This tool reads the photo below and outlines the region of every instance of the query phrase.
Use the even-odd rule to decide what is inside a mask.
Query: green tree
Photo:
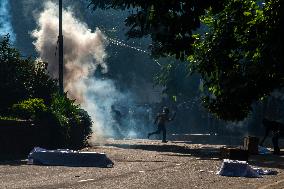
[[[90,6],[94,10],[98,8],[105,9],[110,9],[110,8],[123,10],[128,9],[130,10],[130,15],[126,18],[125,23],[129,28],[126,34],[129,38],[139,38],[147,36],[150,36],[152,40],[150,47],[153,56],[157,57],[170,56],[174,56],[178,59],[182,60],[192,53],[192,48],[191,44],[195,41],[192,35],[193,31],[200,27],[200,23],[199,16],[204,15],[206,10],[210,7],[214,10],[220,9],[222,4],[221,1],[215,0],[204,0],[200,1],[182,0],[165,0],[161,1],[153,0],[86,0],[90,2]]]
[[[208,32],[201,35],[193,35],[197,38],[194,44],[194,55],[189,57],[190,67],[201,74],[205,88],[204,95],[204,103],[207,108],[221,118],[227,120],[241,120],[245,118],[252,109],[251,105],[269,95],[275,89],[281,88],[284,84],[283,39],[283,26],[283,13],[281,13],[280,0],[268,0],[262,3],[257,1],[241,0],[228,0],[225,4],[225,8],[220,12],[216,14],[209,11],[207,15],[202,18],[203,22],[209,27]]]
[[[177,103],[181,103],[185,101],[188,101],[197,97],[200,95],[200,91],[198,90],[200,81],[200,77],[196,74],[192,75],[189,75],[187,70],[187,66],[186,62],[175,61],[171,61],[170,63],[162,65],[162,66],[161,70],[157,73],[154,79],[154,80],[157,85],[164,86],[164,88],[163,93],[167,94],[173,101]]]
[[[281,7],[284,3],[279,0],[232,0],[220,1],[208,0],[204,1],[172,0],[159,1],[155,0],[144,1],[138,0],[88,0],[93,9],[99,8],[106,9],[112,8],[121,10],[128,9],[132,11],[125,21],[126,25],[130,27],[126,35],[131,38],[137,38],[145,36],[151,36],[152,42],[151,46],[152,54],[159,57],[172,55],[179,59],[183,60],[184,56],[189,58],[188,73],[196,72],[200,74],[203,80],[204,105],[213,113],[219,117],[226,120],[241,120],[245,118],[251,110],[251,104],[267,96],[275,89],[283,87],[284,70],[283,69],[283,26],[283,10],[281,13]],[[167,74],[168,70],[164,68],[164,73],[160,78]],[[166,79],[162,83],[167,83],[169,77],[163,77]]]
[[[42,98],[47,103],[51,102],[52,94],[57,91],[57,84],[56,80],[52,79],[46,72],[44,63],[40,62],[37,62],[31,58],[22,58],[20,53],[14,48],[13,48],[9,42],[9,35],[3,37],[0,41],[0,93],[0,113],[7,113],[9,109],[12,105],[29,98]]]

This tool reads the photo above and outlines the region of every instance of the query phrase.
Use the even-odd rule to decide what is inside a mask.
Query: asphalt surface
[[[262,178],[252,178],[224,177],[216,174],[222,162],[219,158],[219,149],[222,145],[191,144],[181,141],[169,142],[165,144],[155,140],[109,140],[102,145],[98,145],[88,148],[82,150],[89,151],[104,152],[114,163],[114,168],[78,167],[50,166],[45,166],[27,165],[25,160],[0,162],[0,188],[40,188],[44,189],[63,188],[78,188],[82,189],[105,188],[146,188],[150,189],[161,188],[206,188],[214,189],[229,188],[236,189],[259,188],[263,189],[270,188],[284,188],[284,156],[264,155],[252,156],[249,162],[251,165],[262,168],[276,170],[279,174],[266,176]]]

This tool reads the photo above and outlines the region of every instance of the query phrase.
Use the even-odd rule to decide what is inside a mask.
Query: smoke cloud
[[[94,77],[95,71],[99,66],[104,74],[108,71],[108,67],[105,61],[107,54],[105,48],[108,43],[103,33],[97,28],[93,33],[87,26],[87,25],[76,19],[73,15],[71,9],[63,10],[63,25],[64,47],[64,87],[70,98],[75,99],[77,103],[81,104],[84,109],[86,109],[94,121],[93,130],[97,137],[101,136],[112,135],[112,131],[111,127],[114,121],[111,108],[113,104],[126,98],[117,90],[113,81],[108,79],[101,79]],[[47,2],[43,11],[39,14],[38,23],[38,28],[32,32],[32,36],[36,39],[34,44],[42,60],[48,63],[48,72],[55,78],[57,78],[58,72],[57,37],[58,39],[58,6],[51,2]]]
[[[80,103],[84,103],[84,93],[85,89],[81,82],[91,76],[99,65],[102,67],[104,72],[107,72],[107,66],[104,60],[106,57],[105,47],[106,43],[106,38],[98,28],[94,33],[88,29],[86,25],[75,19],[71,11],[63,11],[64,22],[63,26],[64,44],[64,81],[65,91],[68,91],[71,98],[75,99]],[[49,63],[48,68],[49,73],[56,79],[58,75],[58,57],[57,48],[58,26],[58,8],[56,4],[50,2],[46,3],[44,11],[40,14],[38,22],[39,29],[33,31],[32,36],[37,39],[34,43],[36,49],[39,53],[42,60]]]
[[[16,37],[13,31],[13,29],[11,23],[10,9],[10,5],[8,0],[1,0],[0,3],[0,36],[3,35],[5,35],[9,33],[11,41],[15,41]]]

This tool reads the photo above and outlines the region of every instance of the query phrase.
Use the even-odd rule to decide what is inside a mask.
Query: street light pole
[[[64,94],[63,77],[63,42],[62,25],[62,0],[59,0],[59,34],[58,38],[59,46],[59,91],[62,96]]]

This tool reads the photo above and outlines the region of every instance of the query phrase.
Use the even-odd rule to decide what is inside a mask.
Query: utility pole
[[[62,96],[64,94],[63,77],[63,42],[62,25],[62,0],[59,0],[59,34],[58,38],[59,46],[59,91]]]

